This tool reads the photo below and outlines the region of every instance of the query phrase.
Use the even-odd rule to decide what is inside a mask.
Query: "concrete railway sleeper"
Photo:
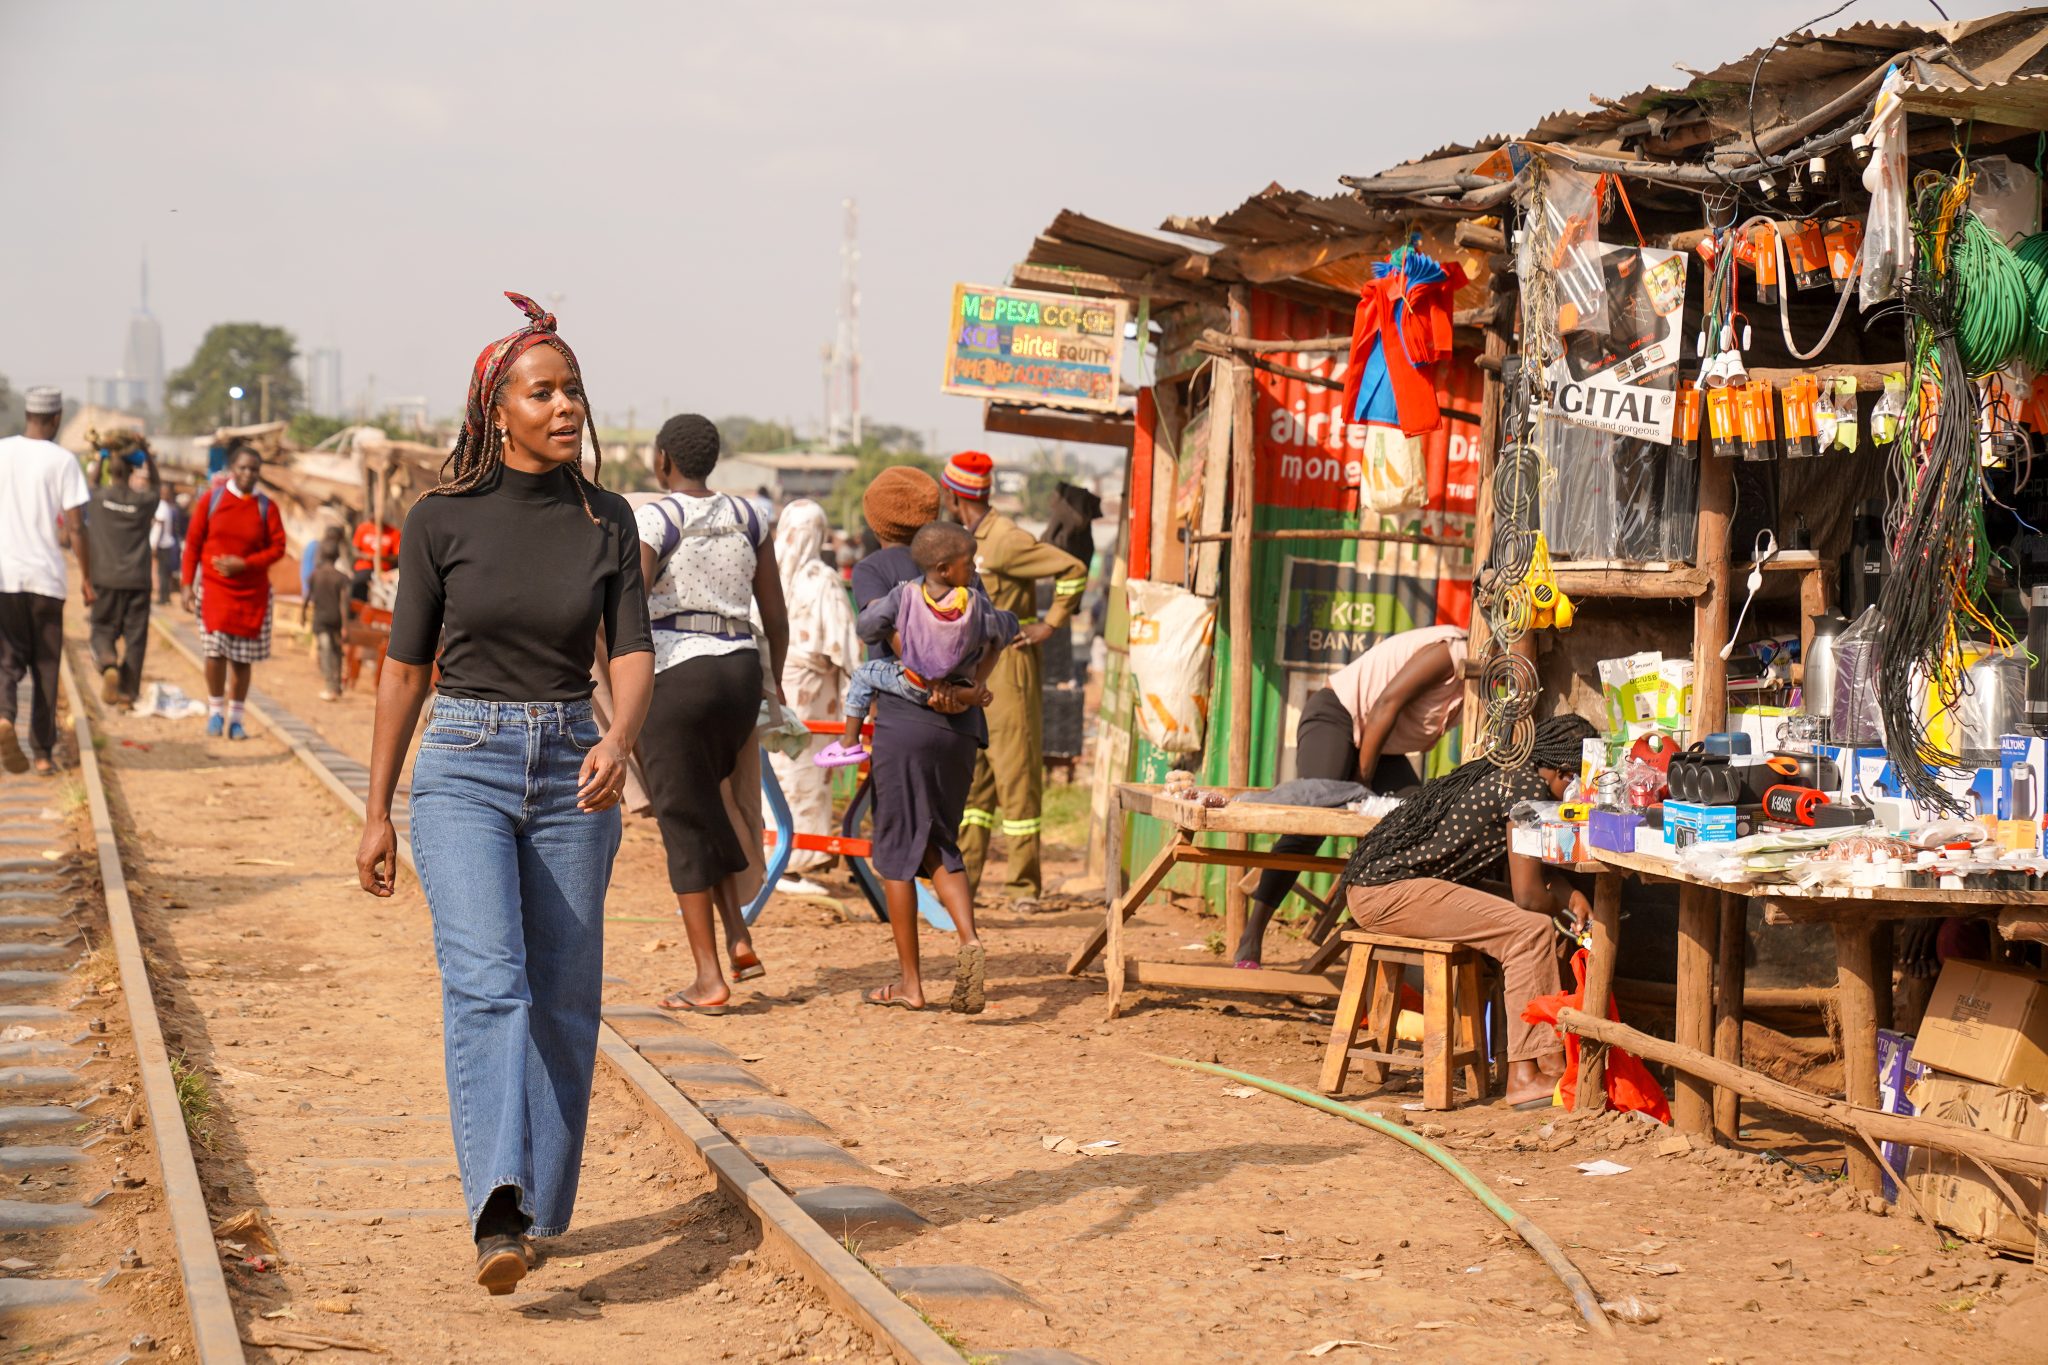
[[[889,1356],[914,1365],[951,1365],[963,1356],[932,1324],[954,1308],[997,1303],[1036,1313],[1038,1307],[1025,1290],[1005,1277],[974,1266],[900,1266],[877,1271],[856,1254],[862,1241],[899,1240],[929,1226],[916,1212],[862,1180],[875,1174],[831,1139],[824,1124],[798,1107],[773,1098],[771,1088],[722,1045],[692,1034],[682,1022],[648,1006],[610,1005],[601,1031],[599,1087],[620,1085],[732,1210],[744,1215],[751,1236]],[[258,691],[250,697],[249,715],[283,742],[325,790],[360,820],[368,771],[280,703]],[[1085,1357],[1047,1348],[987,1353],[1018,1365],[1086,1365]],[[159,632],[190,659],[196,655],[196,639],[182,623],[158,619]],[[402,791],[393,822],[399,827],[401,859],[410,867]],[[597,1145],[598,1115],[593,1106],[592,1145]],[[586,1192],[594,1161],[585,1155]]]

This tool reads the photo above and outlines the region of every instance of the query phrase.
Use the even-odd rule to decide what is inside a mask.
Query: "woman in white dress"
[[[786,506],[776,523],[774,551],[788,613],[789,646],[781,676],[786,703],[805,720],[843,721],[843,696],[849,679],[863,656],[846,581],[820,558],[832,532],[824,510],[815,500],[799,499]],[[816,736],[809,751],[794,760],[774,752],[770,757],[779,784],[789,804],[796,833],[829,834],[834,832],[829,775],[812,761],[813,754],[829,741],[829,736]],[[825,863],[831,855],[799,848],[792,853],[782,890],[801,893],[815,889],[797,875]]]

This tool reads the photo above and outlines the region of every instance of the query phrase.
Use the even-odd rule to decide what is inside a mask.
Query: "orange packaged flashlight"
[[[1818,289],[1828,284],[1830,277],[1826,243],[1819,222],[1809,219],[1790,226],[1785,239],[1793,281],[1800,290]]]
[[[1751,238],[1757,301],[1761,304],[1775,304],[1778,299],[1779,282],[1777,258],[1777,234],[1774,225],[1766,223],[1754,228]]]
[[[1738,391],[1737,402],[1740,446],[1743,458],[1750,460],[1769,460],[1776,454],[1773,436],[1775,396],[1769,383],[1753,380]]]
[[[1674,443],[1687,448],[1689,453],[1697,444],[1700,433],[1702,413],[1702,392],[1688,383],[1680,389],[1674,425]]]
[[[1818,395],[1818,382],[1813,375],[1798,375],[1788,382],[1782,394],[1784,450],[1787,458],[1807,458],[1817,454],[1815,439],[1815,406]]]
[[[1722,387],[1706,390],[1704,397],[1710,448],[1714,455],[1725,458],[1733,458],[1741,454],[1740,436],[1741,429],[1737,406],[1738,390]]]
[[[1845,289],[1848,281],[1854,274],[1862,240],[1862,224],[1858,219],[1847,218],[1834,220],[1829,224],[1825,237],[1829,272],[1835,291],[1840,292]]]

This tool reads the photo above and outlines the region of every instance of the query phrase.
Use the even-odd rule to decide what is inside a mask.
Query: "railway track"
[[[825,1137],[826,1126],[796,1106],[779,1101],[728,1049],[690,1033],[679,1021],[647,1006],[608,1006],[600,1038],[601,1081],[609,1074],[672,1143],[699,1177],[714,1184],[727,1207],[744,1215],[750,1235],[889,1356],[914,1365],[953,1365],[963,1357],[914,1303],[935,1309],[976,1295],[1023,1302],[1028,1298],[1005,1278],[967,1265],[872,1269],[856,1253],[861,1240],[913,1234],[928,1224],[890,1195],[860,1181],[867,1168]],[[252,718],[275,734],[329,795],[361,819],[368,771],[275,699],[258,692],[249,699]],[[182,623],[159,619],[159,633],[196,663],[196,640]],[[1004,1355],[1020,1364],[1060,1365],[1085,1359],[1063,1351],[1027,1350]],[[401,858],[410,865],[402,795],[393,819],[399,827]],[[593,1108],[593,1148],[600,1124]],[[435,1145],[445,1149],[445,1136],[436,1130]]]

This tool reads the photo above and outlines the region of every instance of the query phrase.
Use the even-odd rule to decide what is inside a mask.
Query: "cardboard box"
[[[1617,659],[1603,660],[1596,664],[1606,705],[1609,731],[1634,739],[1656,731],[1672,733],[1682,729],[1690,710],[1693,670],[1690,659],[1665,660],[1659,651],[1647,651]]]
[[[1663,804],[1665,836],[1674,850],[1682,850],[1697,842],[1731,842],[1740,837],[1740,820],[1738,808],[1734,806],[1710,806],[1687,802],[1667,801]]]
[[[1727,729],[1750,736],[1751,752],[1761,761],[1780,748],[1779,736],[1780,728],[1795,712],[1794,708],[1761,706],[1732,706],[1728,709]]]
[[[2048,978],[2008,966],[1957,958],[1944,963],[1915,1043],[1915,1056],[1924,1066],[1990,1084],[2048,1092]]]
[[[1906,1183],[1938,1223],[1966,1238],[1986,1242],[2006,1251],[2034,1255],[2038,1264],[2048,1264],[2048,1245],[2042,1245],[2000,1192],[1970,1160],[1929,1147],[1915,1147],[1906,1172]],[[1919,1114],[2023,1142],[2048,1146],[2048,1102],[2022,1092],[1930,1071],[1910,1086],[1909,1097]],[[2043,1182],[2008,1173],[2004,1177],[2039,1220],[2048,1211]]]
[[[1974,768],[1934,773],[1936,785],[1959,800],[1973,816],[1994,816],[2002,779],[2002,769]],[[1904,789],[1892,765],[1887,761],[1877,773],[1873,786],[1875,791],[1862,793],[1869,797],[1905,798]],[[1931,806],[1919,811],[1922,820],[1935,818],[1937,813]]]

